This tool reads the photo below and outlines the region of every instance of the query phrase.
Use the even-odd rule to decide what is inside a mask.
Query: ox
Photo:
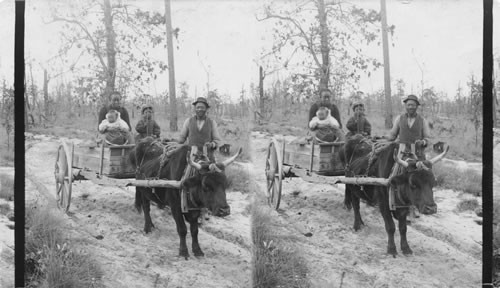
[[[240,153],[241,148],[237,154],[220,163],[196,163],[192,161],[190,147],[182,146],[171,155],[165,163],[161,166],[161,157],[163,153],[163,148],[155,143],[151,137],[147,137],[139,142],[130,154],[130,159],[133,165],[137,166],[136,179],[146,179],[155,178],[171,180],[181,180],[187,165],[192,165],[197,171],[196,175],[182,181],[181,187],[187,194],[188,207],[192,208],[186,213],[182,213],[181,204],[181,194],[179,189],[171,188],[160,188],[136,187],[135,206],[139,212],[143,211],[145,220],[144,231],[148,234],[154,226],[150,215],[150,201],[156,203],[160,209],[169,206],[176,225],[180,241],[179,256],[189,258],[186,242],[187,229],[185,221],[189,222],[192,239],[192,251],[195,256],[204,256],[198,241],[198,218],[202,207],[208,208],[215,216],[223,217],[230,214],[230,208],[226,201],[226,177],[223,172],[226,167],[233,162]]]
[[[387,186],[360,185],[346,185],[344,204],[348,207],[352,206],[355,218],[353,227],[356,232],[364,225],[359,210],[360,199],[366,200],[369,205],[377,204],[384,220],[386,231],[388,235],[388,242],[387,253],[396,256],[397,252],[394,240],[395,228],[393,217],[398,220],[400,235],[400,243],[403,254],[408,255],[413,253],[408,244],[406,235],[407,229],[407,217],[410,205],[416,206],[421,214],[433,214],[437,212],[437,206],[434,201],[432,188],[435,184],[435,179],[432,170],[432,165],[442,159],[448,150],[430,160],[417,161],[413,159],[403,160],[397,154],[399,146],[396,142],[389,143],[374,154],[369,154],[372,150],[372,144],[364,140],[363,136],[357,135],[347,140],[340,152],[340,159],[346,169],[346,177],[352,177],[358,175],[364,175],[381,178],[389,178],[393,166],[396,161],[405,168],[405,172],[390,179],[389,184],[394,190],[396,207],[395,211],[391,211],[389,205],[389,190]],[[370,156],[372,156],[371,163],[369,166]]]

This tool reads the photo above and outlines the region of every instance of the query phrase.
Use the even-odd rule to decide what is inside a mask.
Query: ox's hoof
[[[204,254],[202,250],[200,249],[202,248],[197,248],[199,249],[194,249],[193,252],[195,257],[204,257]]]
[[[409,246],[405,247],[401,247],[401,249],[404,255],[408,256],[413,254],[413,252],[410,248]]]
[[[147,234],[152,232],[152,228],[156,228],[155,227],[152,223],[151,225],[145,225],[144,228],[144,232]]]
[[[179,257],[185,258],[187,261],[189,257],[189,253],[187,249],[180,249],[179,252]]]
[[[397,247],[388,247],[387,250],[387,254],[392,255],[395,259],[397,255],[398,254],[396,248]]]
[[[360,230],[361,230],[362,226],[366,226],[365,225],[363,221],[360,221],[360,223],[355,223],[353,227],[354,231],[356,231],[356,232]]]
[[[349,211],[353,208],[352,207],[351,203],[344,203],[343,206],[344,209],[348,211]]]

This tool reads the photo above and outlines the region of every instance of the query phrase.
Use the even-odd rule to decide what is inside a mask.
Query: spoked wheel
[[[68,212],[70,205],[71,201],[72,183],[72,172],[73,146],[71,143],[68,145],[64,142],[59,146],[55,166],[55,172],[54,172],[56,184],[56,196],[58,207],[64,211],[64,212]]]
[[[281,198],[282,190],[283,168],[283,156],[282,152],[284,152],[284,141],[283,144],[283,149],[280,149],[280,145],[276,139],[272,139],[272,141],[268,146],[266,162],[266,168],[265,170],[267,182],[267,192],[268,202],[270,206],[277,210],[279,207]]]

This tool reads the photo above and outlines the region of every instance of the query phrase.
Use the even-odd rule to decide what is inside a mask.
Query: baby
[[[159,126],[153,118],[153,105],[144,105],[142,108],[142,118],[136,125],[135,129],[139,133],[136,137],[136,142],[148,136],[159,137],[161,131]]]
[[[126,122],[120,118],[120,113],[115,110],[111,110],[106,114],[106,118],[101,122],[99,126],[99,132],[105,135],[105,140],[111,144],[116,144],[118,145],[125,144],[129,137],[129,128]]]
[[[327,142],[333,142],[336,140],[343,140],[343,134],[340,128],[340,125],[336,119],[330,115],[330,110],[325,107],[320,107],[317,112],[315,117],[310,121],[309,126],[312,131],[315,131],[316,137],[320,140]]]

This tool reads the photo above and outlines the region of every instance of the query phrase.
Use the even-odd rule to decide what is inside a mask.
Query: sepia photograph
[[[483,125],[483,114],[493,110],[494,156],[493,285],[500,288],[500,238],[499,145],[498,72],[494,73],[493,107],[483,106],[483,2],[462,0],[124,0],[41,0],[25,2],[24,97],[24,130],[25,146],[25,287],[385,287],[479,287],[483,281]],[[15,0],[0,0],[0,48],[1,121],[0,138],[0,287],[14,286],[14,194],[14,135],[14,44]],[[493,38],[493,67],[500,71],[500,41]],[[493,15],[500,14],[500,1],[493,0]],[[493,31],[500,31],[499,21],[494,22]]]

